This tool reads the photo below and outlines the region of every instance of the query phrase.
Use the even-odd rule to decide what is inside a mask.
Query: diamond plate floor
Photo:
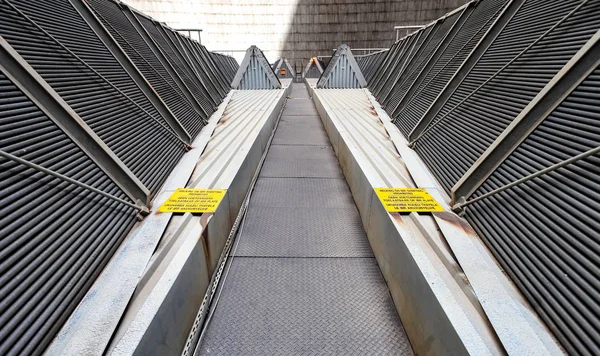
[[[315,109],[311,100],[293,98],[308,94],[304,85],[293,83],[291,98],[285,109],[251,197],[249,206],[234,247],[229,272],[222,285],[220,300],[196,353],[203,355],[412,355],[412,350],[394,306],[386,284],[374,258],[352,196],[320,120],[316,114],[305,114]]]
[[[373,255],[367,239],[356,207],[340,208],[316,208],[306,209],[299,212],[297,208],[265,207],[258,207],[252,206],[249,211],[239,235],[239,241],[236,251],[236,256],[275,257],[372,257]]]
[[[217,307],[200,349],[201,353],[207,355],[410,355],[411,350],[376,262],[371,258],[261,258],[235,257]]]
[[[331,147],[325,146],[316,146],[272,145],[270,148],[259,177],[304,178],[310,177],[329,178],[343,178],[343,174]]]
[[[329,140],[324,128],[321,126],[302,126],[286,124],[287,123],[281,121],[273,139],[272,144],[277,145],[281,144],[294,145],[317,145],[319,146],[330,145]]]

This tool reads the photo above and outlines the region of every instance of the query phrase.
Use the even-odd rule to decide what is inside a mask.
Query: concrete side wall
[[[126,3],[174,28],[203,28],[201,42],[210,50],[222,51],[235,57],[240,61],[248,47],[253,44],[262,49],[270,62],[282,56],[289,58],[292,66],[303,66],[310,57],[321,55],[330,55],[333,49],[346,42],[351,48],[388,48],[395,39],[394,25],[419,25],[428,23],[442,16],[446,13],[467,2],[467,0],[282,0],[275,1],[261,0],[125,0]]]

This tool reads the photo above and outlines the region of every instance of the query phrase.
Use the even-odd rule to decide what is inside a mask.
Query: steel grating
[[[374,258],[264,258],[234,257],[232,265],[219,304],[199,350],[199,354],[224,355],[391,355],[411,355],[412,351],[376,262]]]
[[[251,206],[248,215],[240,232],[236,256],[271,257],[369,257],[373,256],[356,207],[338,208],[325,208],[313,207],[302,211],[302,217],[299,217],[297,208]]]
[[[0,158],[0,271],[0,354],[7,355],[41,354],[95,279],[136,220],[133,209],[22,165]],[[93,161],[7,78],[0,72],[0,149],[124,199],[128,198]]]
[[[595,155],[529,181],[479,202],[468,208],[466,216],[490,247],[502,265],[520,287],[570,353],[577,354],[598,354],[600,350],[600,317],[596,310],[600,300],[600,242],[599,238],[600,224],[598,217],[600,213],[600,155]],[[474,195],[478,196],[537,171],[596,147],[600,146],[599,106],[595,105],[599,99],[600,69],[596,69],[561,105],[554,110],[485,182]],[[495,211],[503,211],[502,216],[496,216]]]

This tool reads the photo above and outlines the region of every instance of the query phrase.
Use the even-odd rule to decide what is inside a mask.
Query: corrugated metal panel
[[[571,354],[600,354],[600,246],[600,156],[596,154],[475,203],[466,210],[466,216],[486,242],[499,261]],[[503,163],[473,196],[478,196],[564,160],[600,146],[600,93],[600,69],[596,69]]]
[[[374,75],[381,64],[385,59],[388,51],[382,51],[376,53],[358,57],[356,57],[357,62],[364,76],[367,83],[370,83]]]
[[[117,42],[150,84],[192,137],[195,137],[203,126],[203,116],[193,108],[172,77],[125,16],[117,4],[111,1],[99,0],[86,0]]]
[[[448,45],[439,58],[425,77],[414,90],[412,95],[404,100],[405,104],[397,110],[393,116],[399,129],[407,136],[427,110],[445,86],[497,17],[505,4],[507,0],[489,0],[479,2],[462,27],[450,41]]]
[[[416,53],[413,60],[409,62],[406,66],[403,74],[391,89],[391,93],[386,104],[386,110],[392,118],[400,102],[400,101],[409,89],[435,52],[441,46],[441,42],[445,39],[451,29],[464,11],[471,12],[471,7],[454,13],[448,17],[438,21],[432,28],[430,35],[423,43],[421,47]]]
[[[232,87],[235,89],[276,89],[281,88],[281,84],[272,69],[261,50],[255,46],[251,46],[246,52],[246,54],[232,82]]]
[[[0,296],[0,354],[15,355],[41,354],[52,340],[137,220],[134,209],[46,174],[2,158],[0,162]],[[20,0],[1,0],[0,35],[66,103],[73,110],[154,194],[185,152],[185,146],[127,71],[120,63],[96,35],[68,0],[51,0],[43,2],[31,2]],[[128,196],[53,121],[2,74],[0,74],[0,149],[119,198],[129,201]],[[156,56],[139,35],[115,3],[108,1],[92,1],[104,12],[101,21],[188,131],[195,136],[202,127],[202,117],[194,110]],[[213,63],[213,73],[201,75],[205,78],[218,77],[223,84],[227,75],[214,63],[213,56],[204,50],[204,57]],[[217,56],[230,74],[236,63],[232,58]],[[228,87],[223,86],[211,97],[218,102]],[[190,57],[189,62],[199,71],[204,69]]]
[[[238,89],[273,89],[274,87],[271,83],[267,75],[266,70],[254,55],[250,61],[249,65],[243,76]]]
[[[73,109],[142,182],[152,193],[160,186],[184,150],[184,146],[167,127],[160,124],[132,101],[110,85],[108,81],[85,65],[82,61],[61,47],[57,42],[41,31],[36,26],[5,3],[1,3],[0,8],[5,16],[0,24],[0,33]],[[38,14],[56,12],[55,8],[50,3],[36,4],[35,8],[26,7],[24,2],[15,1],[25,9]],[[88,42],[90,47],[81,44],[77,49],[82,52],[101,45],[96,37],[87,37],[84,41]],[[108,52],[104,52],[106,59],[118,66]],[[85,28],[80,26],[81,36],[86,36]],[[102,48],[96,48],[98,57],[102,55]],[[72,22],[71,30],[77,26],[77,22]],[[66,12],[60,15],[65,18],[70,13]],[[71,46],[76,47],[72,41]]]
[[[164,39],[170,44],[174,51],[178,52],[190,71],[190,76],[195,77],[200,84],[199,88],[206,94],[205,100],[212,105],[210,115],[214,110],[222,98],[216,85],[218,82],[210,79],[207,70],[201,66],[202,61],[202,57],[194,57],[198,54],[196,52],[192,52],[192,48],[186,46],[188,44],[183,42],[183,36],[159,24],[156,24],[162,35],[168,37]]]
[[[121,204],[22,165],[0,158],[0,354],[7,355],[41,354],[70,313],[74,309],[121,241],[136,221],[134,210]],[[12,83],[0,72],[0,149],[124,199],[128,198],[81,149],[76,145]],[[12,19],[14,15],[2,6],[4,17],[3,24]]]
[[[221,72],[225,78],[227,82],[227,87],[230,87],[230,84],[234,77],[239,67],[239,65],[233,57],[226,56],[221,54],[212,52],[208,52],[210,56],[215,64],[215,67],[219,68]]]
[[[307,64],[307,65],[303,72],[303,78],[316,78],[316,79],[320,78],[323,73],[324,63],[316,58],[311,58]]]
[[[274,71],[276,76],[281,79],[284,78],[290,78],[292,79],[296,77],[295,71],[289,63],[286,58],[281,58],[279,59],[273,63],[272,67]],[[283,75],[281,69],[285,70],[284,74]]]
[[[404,41],[399,53],[394,61],[387,74],[384,74],[384,79],[380,85],[380,90],[375,94],[379,101],[386,107],[389,101],[390,95],[395,84],[399,81],[406,71],[407,67],[414,58],[423,44],[431,34],[437,24],[433,24],[420,31],[410,36]]]
[[[447,191],[451,188],[519,113],[597,30],[600,26],[599,1],[589,1],[581,8],[490,81],[484,83],[497,72],[582,2],[578,0],[555,2],[540,0],[526,1],[443,107],[434,120],[433,125],[416,144],[415,148],[422,156]]]
[[[560,71],[600,28],[599,0],[548,1],[538,0],[516,1],[484,0],[471,4],[473,11],[455,36],[451,38],[429,71],[411,86],[397,111],[396,124],[404,134],[414,140],[413,146],[448,193],[491,145]],[[571,354],[598,354],[600,350],[600,314],[597,309],[600,301],[599,225],[600,207],[599,174],[600,158],[597,154],[476,202],[466,208],[465,216],[524,294]],[[599,146],[597,94],[600,83],[600,68],[569,96],[492,174],[472,196],[479,197],[535,172]],[[400,63],[408,54],[410,36],[393,46],[373,77],[371,88],[380,101],[389,103],[385,89],[390,83],[384,79],[405,68]],[[429,124],[424,131],[412,132],[419,122]],[[407,75],[406,71],[398,75],[400,81]],[[491,24],[501,18],[500,25]]]
[[[350,49],[347,45],[341,45],[335,52],[328,65],[319,79],[316,87],[323,88],[363,88],[366,84],[365,80],[355,59]]]
[[[192,93],[194,98],[201,106],[204,112],[203,118],[208,118],[214,111],[214,106],[211,102],[209,93],[204,86],[192,71],[188,63],[187,63],[171,41],[165,37],[164,33],[159,26],[161,24],[157,24],[150,19],[135,12],[136,17],[163,53],[177,74]]]

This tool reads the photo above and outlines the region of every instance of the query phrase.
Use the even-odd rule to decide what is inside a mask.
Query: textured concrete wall
[[[271,63],[282,55],[289,58],[291,64],[299,66],[312,56],[331,54],[331,50],[346,42],[351,48],[370,48],[389,47],[395,39],[394,26],[403,25],[425,24],[464,4],[468,0],[378,0],[374,1],[356,0],[279,0],[275,1],[259,0],[124,0],[129,4],[141,11],[174,28],[202,28],[202,42],[209,50],[236,51],[241,52],[226,52],[241,60],[244,51],[253,44],[262,49]]]

